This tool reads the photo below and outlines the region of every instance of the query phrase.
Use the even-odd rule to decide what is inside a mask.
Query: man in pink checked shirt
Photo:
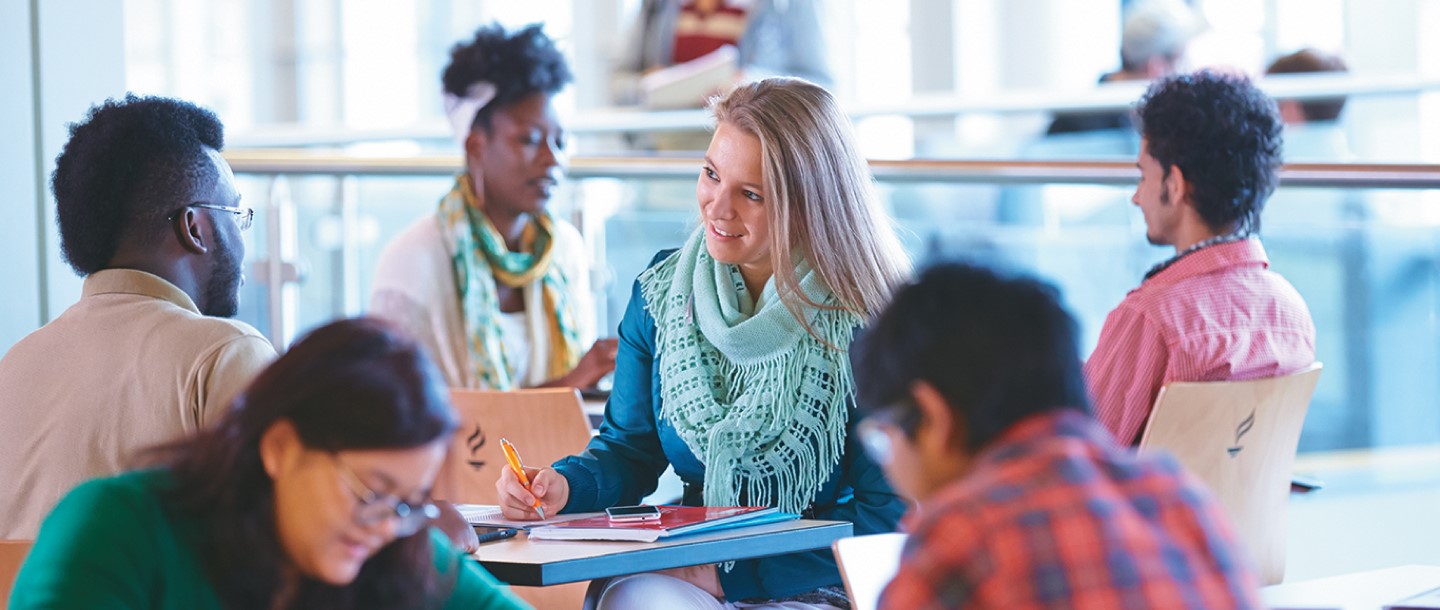
[[[1203,71],[1167,78],[1154,84],[1137,105],[1143,146],[1137,163],[1142,175],[1132,200],[1143,213],[1149,243],[1174,246],[1176,255],[1154,267],[1106,319],[1097,347],[1083,368],[1094,402],[1094,414],[1123,445],[1137,442],[1161,386],[1174,381],[1242,380],[1287,374],[1313,363],[1315,331],[1306,303],[1287,281],[1272,270],[1258,237],[1261,209],[1275,188],[1281,159],[1281,122],[1274,102],[1243,76]]]

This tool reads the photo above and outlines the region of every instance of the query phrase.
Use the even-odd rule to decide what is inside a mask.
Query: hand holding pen
[[[509,519],[524,520],[545,519],[547,505],[553,513],[565,507],[568,500],[568,481],[552,469],[525,468],[513,444],[502,438],[501,446],[509,467],[501,469],[501,475],[496,484],[497,494],[502,512]]]
[[[531,483],[528,477],[518,454],[513,445],[507,439],[502,438],[500,442],[503,451],[509,466],[527,492],[534,494]],[[532,506],[542,520],[546,518],[542,504],[538,496],[533,498]]]

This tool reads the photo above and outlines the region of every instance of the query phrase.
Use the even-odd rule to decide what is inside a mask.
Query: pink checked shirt
[[[1269,261],[1260,242],[1253,238],[1207,246],[1184,256],[1131,291],[1116,309],[1108,315],[1096,348],[1084,368],[1097,419],[1123,444],[1134,444],[1147,419],[1160,387],[1172,381],[1242,380],[1289,374],[1313,363],[1315,331],[1307,306],[1296,290],[1278,274],[1268,270]]]

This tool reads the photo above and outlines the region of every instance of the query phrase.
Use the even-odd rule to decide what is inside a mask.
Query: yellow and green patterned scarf
[[[552,379],[568,373],[578,362],[581,350],[573,305],[569,300],[568,281],[561,265],[552,264],[553,220],[548,213],[537,214],[522,232],[520,252],[509,252],[503,238],[481,210],[468,176],[458,175],[454,188],[440,201],[437,217],[442,234],[452,241],[450,248],[463,321],[468,337],[469,359],[476,378],[490,389],[508,390],[516,388],[521,381],[513,378],[500,335],[497,283],[519,289],[534,281],[541,282],[542,312],[529,311],[526,315],[546,314],[548,337],[531,337],[533,342],[548,341],[547,345],[535,347],[547,349],[546,378]]]

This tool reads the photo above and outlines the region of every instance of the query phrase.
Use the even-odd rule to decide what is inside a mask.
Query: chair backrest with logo
[[[1284,376],[1242,381],[1170,383],[1161,389],[1139,443],[1140,451],[1166,449],[1209,487],[1229,515],[1244,546],[1248,549],[1265,585],[1281,582],[1284,574],[1286,517],[1292,470],[1303,420],[1323,366],[1317,362],[1307,369]]]
[[[497,504],[495,484],[506,461],[500,446],[500,438],[506,438],[514,445],[527,467],[544,467],[563,457],[579,453],[591,437],[590,429],[578,391],[570,388],[502,391],[451,389],[451,400],[461,422],[449,454],[436,482],[434,497],[456,503]]]
[[[572,388],[502,391],[451,389],[451,401],[459,417],[460,425],[447,458],[435,482],[434,497],[456,503],[498,504],[495,485],[502,468],[508,467],[499,440],[504,437],[514,445],[527,467],[545,467],[563,457],[580,453],[591,436],[591,429],[578,391]],[[582,582],[547,587],[513,587],[512,591],[536,608],[579,608],[583,604],[587,583]]]

